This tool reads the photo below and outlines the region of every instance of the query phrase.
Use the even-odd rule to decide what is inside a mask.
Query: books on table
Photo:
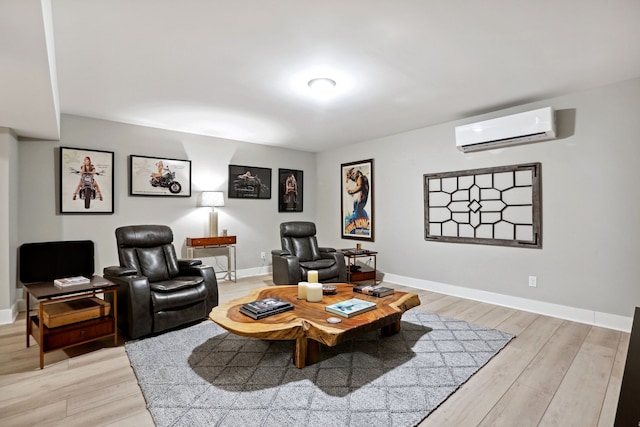
[[[76,276],[72,277],[64,278],[54,280],[54,285],[61,288],[85,284],[89,284],[91,280],[89,278],[82,276]]]
[[[325,308],[326,311],[340,316],[348,318],[373,310],[377,308],[377,303],[371,302],[356,298],[353,298],[348,300],[328,305]]]
[[[295,307],[290,303],[275,297],[270,297],[243,304],[239,310],[242,313],[257,320],[266,317],[291,310]]]
[[[347,253],[351,255],[363,255],[377,253],[377,252],[365,249],[360,249],[354,248],[356,249],[347,249],[343,250],[343,253]]]
[[[358,285],[353,287],[354,292],[378,297],[382,297],[390,295],[394,293],[394,289],[389,287],[370,285]]]

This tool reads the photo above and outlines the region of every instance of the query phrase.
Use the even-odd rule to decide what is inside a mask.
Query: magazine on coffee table
[[[325,307],[326,311],[340,316],[348,318],[373,310],[377,308],[377,303],[371,302],[356,298],[353,298],[348,300],[332,304]]]

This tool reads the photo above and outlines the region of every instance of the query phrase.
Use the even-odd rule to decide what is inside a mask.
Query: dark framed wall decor
[[[271,176],[272,172],[270,168],[265,168],[249,166],[233,165],[229,165],[228,194],[228,198],[255,199],[271,199]]]
[[[342,164],[340,173],[341,187],[341,230],[342,238],[369,241],[374,241],[374,227],[375,223],[374,204],[374,159],[370,159],[361,161]]]
[[[279,212],[303,212],[303,171],[299,170],[285,169],[279,169],[278,172],[279,193],[278,200]]]
[[[542,248],[541,162],[443,173],[424,174],[425,240],[535,248]]]
[[[156,196],[179,197],[191,197],[191,161],[187,160],[153,157],[134,155],[130,155],[129,180],[129,187],[130,195],[135,196]]]
[[[105,214],[114,214],[114,152],[89,149],[66,147],[60,147],[60,213]]]

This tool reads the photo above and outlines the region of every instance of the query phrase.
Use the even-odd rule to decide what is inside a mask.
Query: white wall
[[[339,169],[341,163],[375,158],[375,242],[362,244],[366,248],[379,250],[378,268],[390,276],[415,279],[416,284],[444,284],[469,290],[469,295],[485,293],[510,296],[514,301],[522,298],[618,316],[632,317],[634,306],[640,305],[640,193],[637,186],[640,181],[640,119],[640,78],[615,85],[547,100],[469,119],[443,124],[321,153],[318,157],[318,224],[333,241],[326,242],[340,247],[353,246],[353,241],[340,241]],[[423,174],[516,164],[542,162],[543,232],[543,250],[424,241]],[[549,105],[558,110],[560,138],[554,141],[468,154],[463,154],[455,148],[454,126],[536,108]],[[537,275],[539,285],[534,288],[528,286],[528,275]]]
[[[17,258],[16,243],[18,238],[17,227],[18,216],[16,204],[11,202],[17,200],[17,169],[10,166],[17,163],[18,156],[17,139],[14,133],[6,128],[0,128],[0,234],[3,238],[0,238],[0,323],[8,323],[14,320],[17,313],[16,302],[16,270]]]
[[[208,234],[208,208],[197,208],[198,196],[202,190],[223,190],[225,194],[225,206],[217,209],[219,213],[219,227],[228,229],[229,235],[237,235],[237,266],[247,274],[266,270],[260,257],[261,250],[269,254],[266,264],[270,264],[270,251],[280,246],[278,224],[285,220],[315,220],[315,188],[312,177],[316,174],[314,154],[259,145],[74,116],[62,115],[62,135],[60,141],[19,141],[19,186],[20,190],[19,211],[19,243],[58,240],[91,239],[96,243],[96,272],[101,273],[103,268],[118,262],[114,230],[119,226],[135,224],[166,224],[173,228],[175,248],[186,257],[185,237],[202,237]],[[105,150],[115,152],[115,211],[113,215],[58,214],[59,146]],[[138,197],[128,195],[128,158],[130,154],[192,160],[192,194],[191,198],[177,197]],[[229,164],[272,168],[272,199],[266,200],[227,199],[227,177]],[[278,213],[277,196],[277,180],[278,168],[304,170],[304,188],[304,213]],[[210,263],[214,259],[203,259]]]
[[[220,215],[220,227],[238,235],[238,267],[249,272],[262,269],[259,253],[279,246],[278,223],[290,220],[315,220],[322,246],[349,247],[355,242],[340,238],[340,163],[375,158],[375,243],[364,242],[364,247],[379,250],[378,267],[390,279],[400,279],[415,286],[442,290],[543,311],[559,306],[561,311],[548,313],[591,322],[584,313],[611,316],[609,324],[615,327],[616,317],[631,319],[635,305],[640,305],[640,238],[640,193],[635,185],[640,181],[640,143],[640,79],[555,98],[494,113],[374,140],[317,154],[308,153],[72,116],[62,116],[62,141],[22,141],[18,142],[19,166],[18,243],[70,239],[93,239],[96,243],[97,271],[118,261],[113,230],[122,224],[161,223],[172,226],[179,251],[186,237],[206,234],[207,210],[196,208],[197,193],[202,190],[227,190],[228,163],[273,168],[274,177],[279,167],[304,170],[305,212],[298,214],[277,213],[277,200],[228,200]],[[522,163],[541,162],[543,183],[543,248],[539,250],[424,241],[423,174]],[[117,196],[114,215],[61,215],[57,214],[58,154],[59,145],[115,151]],[[455,147],[454,126],[536,108],[550,105],[558,111],[559,140],[463,155]],[[189,198],[128,197],[127,156],[131,154],[168,157],[193,160],[193,196]],[[539,277],[536,289],[526,285],[529,274]]]

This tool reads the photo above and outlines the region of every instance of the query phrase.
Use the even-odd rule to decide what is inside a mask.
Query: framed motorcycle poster
[[[271,199],[271,169],[258,167],[234,165],[229,165],[229,177],[228,198],[255,199]]]
[[[156,196],[179,197],[191,197],[191,160],[186,160],[130,155],[130,166],[129,193],[133,196]]]
[[[114,152],[68,147],[60,147],[60,214],[114,214]]]

